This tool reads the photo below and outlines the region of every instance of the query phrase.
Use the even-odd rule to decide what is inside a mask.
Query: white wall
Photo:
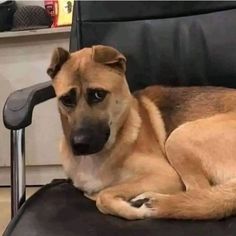
[[[59,34],[45,35],[10,38],[0,38],[0,110],[2,111],[6,98],[12,91],[45,81],[50,80],[46,73],[46,70],[49,64],[51,54],[54,48],[59,46],[68,49],[69,45],[69,33],[61,33]],[[58,147],[61,131],[61,126],[55,100],[55,99],[39,105],[35,108],[32,125],[26,129],[26,162],[28,166],[54,166],[60,164]],[[10,156],[9,131],[3,126],[2,115],[0,117],[0,185],[4,184],[10,180],[2,173],[8,171],[10,162]],[[39,184],[49,181],[47,178],[43,178],[44,176],[42,168],[40,169]],[[55,176],[55,178],[63,176],[62,171],[61,171],[59,176]],[[51,176],[54,174],[46,173],[45,176]],[[34,183],[36,184],[38,178],[34,177],[35,179]],[[5,167],[4,171],[1,172],[1,168]],[[32,183],[32,179],[28,182]],[[59,173],[58,171],[54,173]]]

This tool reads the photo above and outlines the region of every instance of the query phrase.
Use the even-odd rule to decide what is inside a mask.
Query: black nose
[[[82,128],[75,131],[71,134],[71,145],[74,155],[87,155],[96,153],[102,150],[110,135],[110,131],[109,127],[99,125],[101,126],[95,126],[97,127],[92,126],[88,128]]]
[[[87,153],[90,147],[90,138],[89,136],[82,133],[79,135],[80,134],[76,135],[73,136],[71,141],[72,149],[74,153],[74,154],[78,155],[80,154],[82,155]]]

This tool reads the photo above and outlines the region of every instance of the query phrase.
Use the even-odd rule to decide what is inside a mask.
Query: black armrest
[[[55,97],[55,93],[51,83],[51,81],[42,83],[16,91],[10,94],[5,104],[3,111],[3,119],[5,127],[9,129],[14,130],[24,128],[30,125],[32,121],[32,114],[34,106],[45,101]]]

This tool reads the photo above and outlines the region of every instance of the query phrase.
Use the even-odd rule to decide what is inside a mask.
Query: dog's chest
[[[86,156],[84,157],[80,157],[77,161],[77,168],[74,169],[75,173],[73,175],[73,181],[75,186],[85,192],[90,194],[96,192],[100,191],[102,189],[107,185],[107,183],[106,179],[102,179],[100,173],[101,162],[95,157],[91,156]]]

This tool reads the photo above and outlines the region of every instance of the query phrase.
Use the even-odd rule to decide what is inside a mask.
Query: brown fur
[[[96,201],[96,205],[101,212],[119,216],[128,219],[160,218],[195,219],[207,219],[220,218],[236,213],[236,107],[236,91],[232,89],[209,87],[171,88],[159,86],[153,86],[137,92],[133,96],[129,90],[125,76],[125,57],[113,48],[99,45],[76,52],[68,56],[68,52],[61,50],[55,50],[49,71],[58,99],[65,94],[73,87],[76,91],[78,102],[76,108],[72,110],[67,110],[59,103],[59,108],[64,134],[61,145],[62,161],[66,173],[73,181],[74,185],[84,191],[86,196]],[[85,156],[74,156],[71,150],[69,139],[72,128],[80,126],[85,119],[109,122],[111,134],[105,146],[100,152]],[[92,87],[106,89],[109,93],[104,101],[92,107],[88,105],[85,98],[87,89]]]

